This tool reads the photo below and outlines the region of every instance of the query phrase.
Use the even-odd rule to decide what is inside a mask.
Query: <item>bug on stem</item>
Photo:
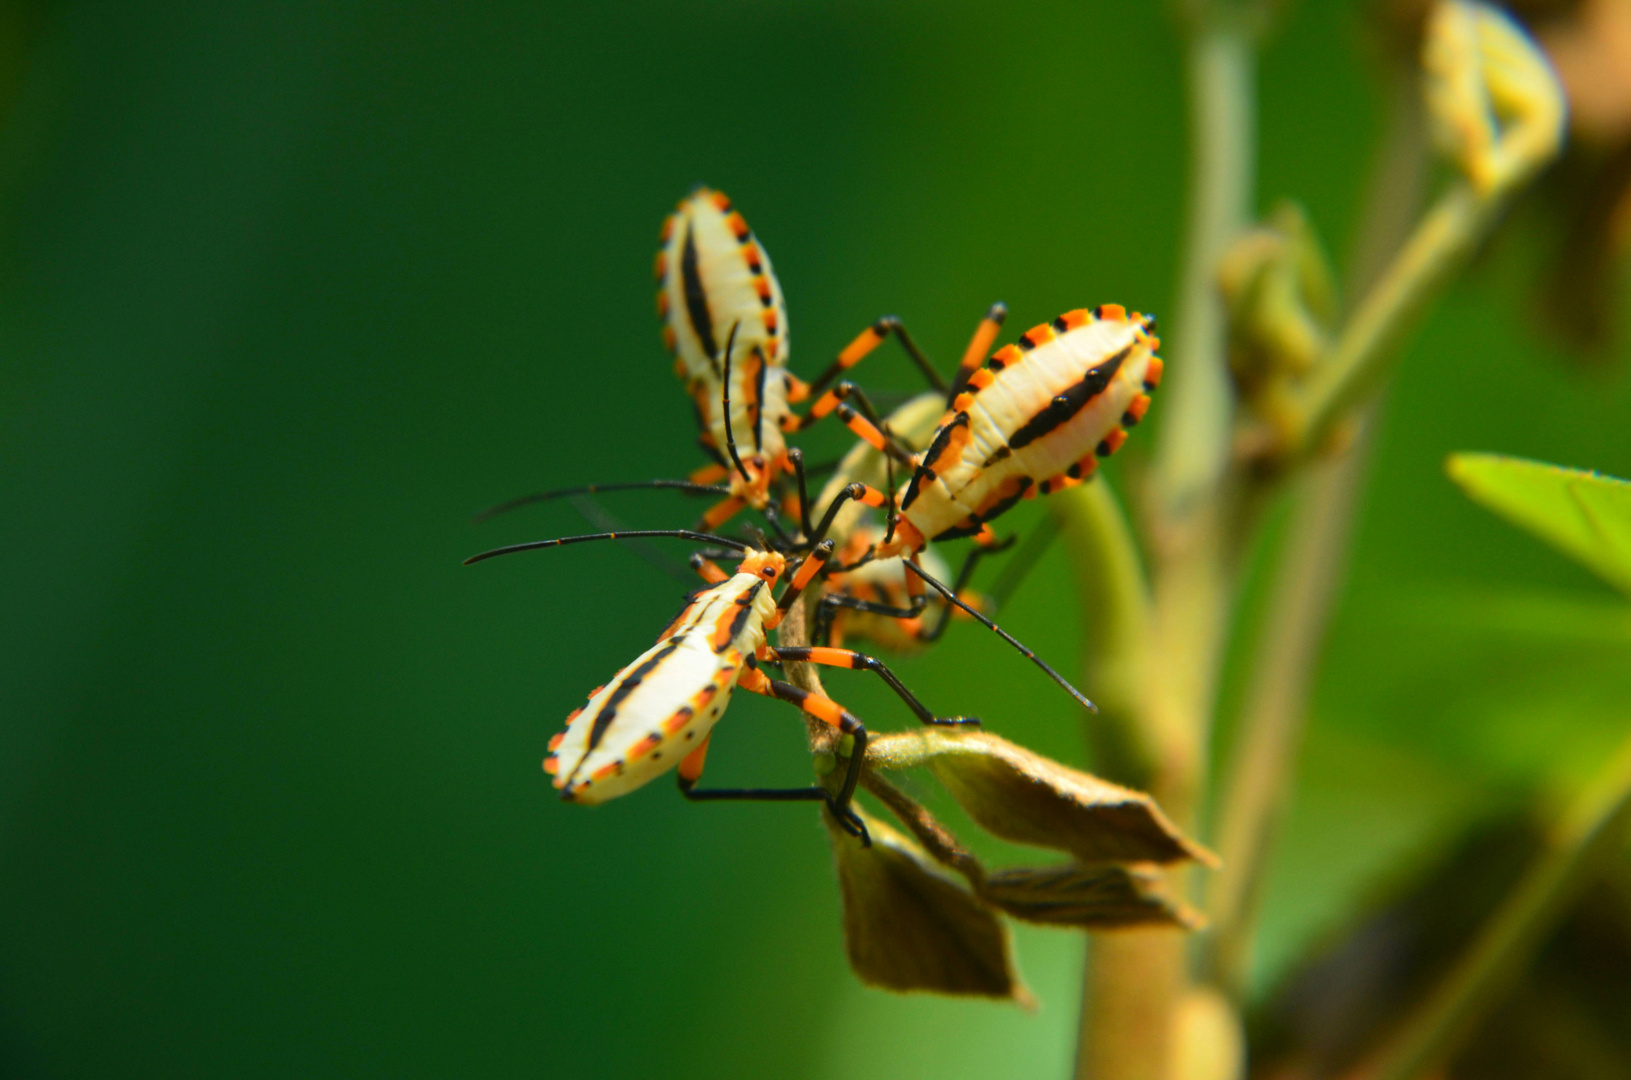
[[[832,555],[833,543],[821,541],[797,565],[778,599],[774,591],[790,568],[789,558],[777,551],[760,549],[731,539],[687,530],[640,530],[623,533],[598,533],[513,545],[473,556],[469,564],[508,553],[600,540],[674,536],[741,552],[741,561],[733,574],[704,557],[692,561],[709,586],[695,593],[653,646],[592,693],[552,741],[544,766],[564,800],[592,805],[622,795],[677,767],[680,791],[691,800],[824,801],[842,828],[866,842],[865,828],[851,806],[867,741],[867,730],[858,718],[831,699],[765,675],[761,663],[803,662],[876,672],[924,724],[958,726],[979,724],[975,717],[936,717],[880,660],[848,650],[828,647],[780,648],[767,644],[767,636]],[[836,794],[821,786],[787,789],[698,789],[712,732],[737,687],[786,702],[853,739],[843,783]]]

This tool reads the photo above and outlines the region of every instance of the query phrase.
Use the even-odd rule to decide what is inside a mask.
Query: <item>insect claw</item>
[[[846,833],[859,839],[864,847],[871,847],[871,841],[869,833],[864,823],[860,817],[850,806],[839,808],[836,799],[828,798],[828,808],[840,826]]]

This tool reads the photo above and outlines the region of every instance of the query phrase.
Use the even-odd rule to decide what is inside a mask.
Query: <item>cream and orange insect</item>
[[[701,187],[688,196],[665,221],[656,266],[659,314],[664,320],[664,340],[675,357],[675,370],[693,399],[701,431],[700,442],[716,461],[691,475],[694,483],[729,483],[729,496],[704,516],[703,527],[717,528],[745,506],[769,508],[773,484],[798,469],[798,459],[788,455],[784,435],[802,430],[834,414],[862,439],[904,461],[906,455],[879,430],[877,414],[860,390],[845,380],[823,393],[824,388],[894,334],[933,387],[944,391],[945,385],[896,317],[884,317],[859,334],[812,384],[805,384],[789,371],[787,318],[781,290],[765,250],[725,194]],[[983,353],[995,335],[1006,308],[996,304],[976,332],[970,352]],[[722,362],[721,335],[733,332],[743,358],[733,365]],[[802,417],[791,408],[814,393],[820,395]]]
[[[843,570],[853,570],[858,562],[899,556],[909,573],[911,605],[892,609],[882,604],[853,605],[875,614],[899,618],[917,617],[925,602],[920,583],[927,583],[951,603],[971,611],[919,564],[929,542],[968,536],[988,548],[996,542],[989,523],[1024,497],[1057,491],[1093,478],[1098,459],[1114,453],[1145,414],[1163,371],[1153,319],[1107,304],[1092,311],[1075,310],[1030,330],[1016,343],[997,350],[983,366],[965,361],[954,384],[951,401],[926,450],[915,456],[914,474],[895,500],[884,540]],[[881,493],[864,485],[865,490],[852,496],[874,506],[885,500]],[[1067,690],[1077,692],[1050,668],[1009,638]]]
[[[803,662],[875,671],[924,723],[950,725],[978,724],[972,717],[936,717],[878,660],[849,650],[823,647],[780,648],[767,645],[766,636],[823,566],[834,548],[831,541],[818,542],[798,567],[778,600],[773,593],[789,565],[784,555],[726,538],[687,530],[637,530],[624,533],[600,533],[513,545],[473,556],[471,563],[503,554],[596,540],[678,537],[740,551],[743,559],[733,575],[704,558],[692,562],[710,586],[696,593],[650,649],[589,695],[587,703],[568,717],[566,728],[552,739],[545,764],[564,800],[592,805],[629,792],[676,766],[681,793],[694,800],[826,801],[837,821],[851,834],[866,839],[864,827],[851,807],[868,732],[855,716],[830,699],[765,675],[759,663]],[[784,701],[853,738],[845,779],[836,796],[819,786],[791,789],[698,789],[712,732],[736,687]]]

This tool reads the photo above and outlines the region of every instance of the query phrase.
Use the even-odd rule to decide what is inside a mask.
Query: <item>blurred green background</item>
[[[463,569],[460,558],[493,544],[581,530],[564,504],[474,528],[472,510],[540,485],[677,474],[699,463],[691,415],[659,341],[649,272],[661,216],[696,181],[728,191],[774,258],[789,301],[793,368],[809,376],[868,320],[896,311],[947,368],[988,302],[1010,302],[1010,331],[1102,301],[1170,311],[1182,210],[1184,119],[1177,37],[1159,5],[1040,3],[386,4],[7,4],[0,24],[0,523],[0,1071],[9,1076],[1062,1076],[1071,1054],[1082,943],[1071,933],[1020,931],[1019,959],[1040,1011],[863,990],[845,969],[827,841],[810,807],[686,806],[664,782],[594,811],[560,805],[538,767],[548,738],[585,693],[647,645],[684,587],[612,544]],[[1463,501],[1440,472],[1447,450],[1488,448],[1631,475],[1630,392],[1613,364],[1585,374],[1531,320],[1535,246],[1521,235],[1497,245],[1415,338],[1390,404],[1295,805],[1271,883],[1260,983],[1460,823],[1517,793],[1575,783],[1624,729],[1624,649],[1581,640],[1561,603],[1614,610],[1588,576]],[[1339,259],[1349,246],[1382,107],[1358,4],[1297,5],[1263,61],[1260,195],[1302,198]],[[1084,760],[1067,699],[991,639],[963,625],[933,654],[897,667],[935,706],[983,714],[995,731],[1072,761]],[[800,726],[783,707],[748,699],[735,705],[709,763],[717,783],[797,783],[808,776]],[[1004,621],[1045,656],[1068,662],[1080,635],[1057,552],[1027,580]],[[1491,590],[1528,589],[1560,629],[1538,639],[1481,608]],[[910,721],[870,680],[834,674],[828,685],[877,729]],[[695,505],[664,494],[607,500],[631,524],[686,524]],[[888,348],[863,371],[868,385],[915,390],[910,366]]]

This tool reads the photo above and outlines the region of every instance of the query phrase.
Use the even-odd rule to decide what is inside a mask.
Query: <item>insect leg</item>
[[[802,533],[807,537],[811,534],[811,524],[809,514],[809,502],[807,490],[807,479],[802,450],[793,446],[787,450],[788,460],[795,474],[798,500],[798,514]]]
[[[911,454],[883,430],[877,412],[865,395],[854,383],[844,381],[822,395],[803,417],[789,415],[783,423],[784,430],[791,432],[804,431],[830,414],[835,415],[856,435],[879,451],[900,462],[909,462]],[[850,397],[860,404],[859,409],[849,404]]]
[[[727,573],[708,557],[701,553],[694,553],[689,560],[690,565],[710,586],[728,580],[731,575]]]
[[[711,733],[697,747],[685,756],[677,771],[678,788],[684,797],[692,801],[770,801],[779,802],[802,801],[832,801],[830,794],[821,786],[787,789],[699,789],[695,786],[701,778],[711,737]]]
[[[860,720],[831,699],[802,689],[780,680],[770,679],[755,668],[744,669],[738,684],[744,689],[796,705],[807,715],[832,726],[853,739],[844,781],[838,795],[832,796],[823,792],[829,809],[843,828],[866,844],[871,844],[864,825],[850,807],[859,778],[868,737],[867,730]]]
[[[874,657],[846,649],[819,646],[813,647],[773,647],[765,644],[757,652],[757,659],[764,661],[787,662],[805,662],[827,666],[874,671],[903,700],[911,711],[925,724],[943,726],[978,726],[981,722],[974,716],[938,717],[913,694],[883,662]]]
[[[889,334],[893,333],[935,392],[946,392],[947,388],[944,380],[920,350],[897,316],[884,316],[863,331],[843,349],[826,371],[809,385],[810,392],[819,392],[840,375],[875,350]]]
[[[982,364],[1007,314],[1006,305],[999,301],[991,306],[977,328],[960,363],[947,394],[948,407],[965,388],[969,378]]]

